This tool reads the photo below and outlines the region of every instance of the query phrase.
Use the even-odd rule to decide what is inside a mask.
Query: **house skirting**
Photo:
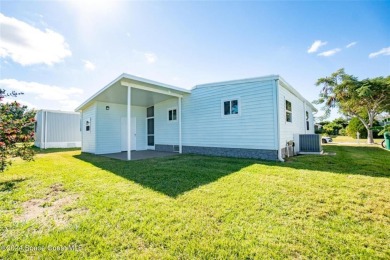
[[[155,149],[156,151],[169,152],[179,152],[179,146],[177,145],[169,145],[155,144]]]
[[[206,155],[213,156],[234,157],[239,158],[247,158],[267,160],[271,160],[275,161],[278,160],[278,154],[277,150],[257,149],[233,148],[211,147],[189,146],[182,146],[182,153],[186,153]],[[177,150],[174,150],[178,147],[175,145],[155,145],[155,150],[159,151],[172,152],[177,152]]]

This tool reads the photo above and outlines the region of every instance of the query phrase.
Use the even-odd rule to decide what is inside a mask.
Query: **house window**
[[[286,100],[285,106],[286,112],[286,122],[292,122],[292,105],[290,101]]]
[[[154,106],[150,106],[152,107],[148,107],[147,110],[147,118],[152,117],[154,117]]]
[[[176,108],[174,109],[169,109],[168,112],[168,120],[171,121],[176,121],[177,119],[177,110]]]
[[[239,103],[238,99],[231,99],[233,100],[229,100],[223,101],[223,115],[227,116],[228,115],[238,115],[239,113]]]
[[[309,119],[309,113],[310,112],[306,111],[306,127],[308,131],[310,129],[309,124],[310,126]]]

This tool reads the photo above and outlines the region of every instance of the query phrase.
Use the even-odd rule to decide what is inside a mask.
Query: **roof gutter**
[[[279,82],[279,78],[280,77],[276,78],[274,82],[275,86],[275,95],[276,99],[275,102],[276,120],[276,126],[277,138],[276,143],[277,149],[278,159],[280,162],[284,162],[284,160],[282,157],[280,147],[280,123],[279,116],[280,118],[279,103],[279,85],[278,80]]]

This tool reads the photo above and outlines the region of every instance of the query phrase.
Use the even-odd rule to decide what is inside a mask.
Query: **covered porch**
[[[95,106],[95,118],[91,117],[87,117],[86,122],[88,121],[91,126],[88,131],[95,137],[95,145],[93,153],[119,159],[133,160],[170,155],[182,152],[182,100],[183,96],[189,94],[189,90],[182,89],[157,82],[126,74],[123,74],[104,88],[98,92],[77,109],[81,110]],[[86,140],[91,136],[84,133]]]

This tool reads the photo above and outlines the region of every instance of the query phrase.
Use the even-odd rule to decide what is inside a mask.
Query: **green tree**
[[[324,132],[330,135],[337,135],[340,129],[344,128],[343,127],[342,125],[337,123],[333,121],[334,122],[331,122],[323,126]]]
[[[341,126],[341,128],[346,128],[348,125],[349,124],[347,119],[345,119],[341,117],[334,119],[332,122]]]
[[[10,157],[18,157],[29,161],[33,159],[34,152],[31,148],[31,143],[34,139],[34,135],[35,111],[31,110],[28,110],[27,106],[23,106],[16,102],[9,103],[0,103],[0,171],[4,171],[7,166],[11,164]],[[1,91],[0,102],[3,99],[5,91]]]
[[[372,127],[376,116],[381,113],[390,111],[390,76],[384,77],[378,77],[369,79],[359,80],[355,76],[346,74],[343,68],[332,74],[328,77],[318,79],[316,85],[322,87],[318,99],[314,102],[318,104],[323,104],[323,109],[325,112],[325,118],[330,115],[331,109],[338,108],[340,112],[349,117],[357,117],[363,124],[367,131],[367,142],[371,144],[374,143]]]
[[[357,138],[357,132],[361,133],[360,134],[360,138],[367,138],[367,130],[361,121],[356,117],[350,120],[349,124],[346,129],[347,135],[355,139]]]

